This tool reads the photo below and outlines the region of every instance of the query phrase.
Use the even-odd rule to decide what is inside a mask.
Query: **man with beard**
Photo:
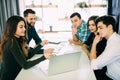
[[[43,47],[45,44],[48,44],[48,40],[44,40],[43,42],[37,33],[34,26],[35,26],[36,17],[35,13],[36,12],[31,9],[26,9],[24,12],[24,17],[28,27],[26,31],[27,31],[28,41],[27,39],[27,44],[29,44],[32,39],[35,41],[36,45],[41,43],[42,42],[44,43]],[[47,50],[40,49],[39,52],[40,53],[44,53],[45,52],[45,53],[51,51],[52,49],[51,48]],[[32,48],[29,49],[32,50]],[[44,51],[44,52],[43,52],[43,51]]]
[[[34,11],[31,9],[26,9],[24,12],[24,17],[28,26],[28,30],[27,31],[28,35],[28,39],[27,43],[30,44],[28,43],[32,40],[30,39],[34,39],[36,44],[38,44],[42,42],[41,38],[39,37],[36,31],[34,26],[35,24],[36,19],[34,18],[36,18],[35,11]]]

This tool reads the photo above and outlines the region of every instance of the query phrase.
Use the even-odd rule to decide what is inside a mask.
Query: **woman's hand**
[[[49,48],[49,49],[44,50],[44,55],[46,59],[51,59],[49,58],[54,55],[53,54],[54,49],[53,48]]]

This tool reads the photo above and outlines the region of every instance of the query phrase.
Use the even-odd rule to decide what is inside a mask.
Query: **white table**
[[[37,65],[31,68],[26,70],[22,69],[18,75],[16,79],[17,80],[96,80],[95,76],[93,72],[93,70],[91,70],[90,65],[90,64],[89,60],[87,56],[84,52],[81,54],[80,61],[80,66],[78,70],[69,72],[56,75],[52,76],[48,76],[43,73],[40,68],[36,67],[39,65]],[[61,54],[63,54],[69,51],[70,52],[72,52],[81,51],[81,47],[76,45],[65,44],[64,46],[60,51]],[[37,57],[37,55],[33,57],[33,58]]]

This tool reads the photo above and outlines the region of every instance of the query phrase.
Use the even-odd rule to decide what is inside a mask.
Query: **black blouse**
[[[27,59],[32,57],[34,54],[38,53],[39,49],[43,46],[39,45],[34,49],[30,51],[29,50],[28,57],[24,56],[24,55],[21,49],[20,44],[20,39],[19,39],[15,37],[13,38],[8,40],[4,46],[3,55],[2,69],[1,74],[1,80],[14,80],[22,68],[27,69],[34,66],[35,65],[44,60],[45,60],[45,57],[43,56],[37,59],[32,61],[28,61]]]
[[[104,37],[97,45],[96,49],[97,53],[97,58],[104,50],[106,45],[106,41],[107,41]],[[85,44],[90,47],[92,46],[93,41],[95,37],[95,34],[93,33],[91,33],[87,41],[85,41]]]

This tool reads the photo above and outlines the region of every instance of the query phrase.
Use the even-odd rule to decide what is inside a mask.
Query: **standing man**
[[[70,17],[72,25],[72,33],[73,39],[70,39],[69,42],[77,45],[82,45],[82,43],[84,43],[87,39],[90,33],[90,30],[89,30],[85,21],[81,19],[81,15],[79,13],[75,12],[76,13],[73,13]]]
[[[94,70],[102,69],[105,66],[107,66],[106,78],[103,80],[119,80],[120,78],[120,35],[117,34],[116,31],[115,19],[111,16],[101,16],[103,17],[99,17],[96,21],[96,22],[98,29],[99,35],[96,36],[94,40],[92,45],[91,52],[90,57],[89,55],[91,62],[91,68]],[[103,39],[104,38],[108,39],[107,40],[107,44],[104,51],[97,57],[96,53],[94,52],[96,48],[97,43]]]

